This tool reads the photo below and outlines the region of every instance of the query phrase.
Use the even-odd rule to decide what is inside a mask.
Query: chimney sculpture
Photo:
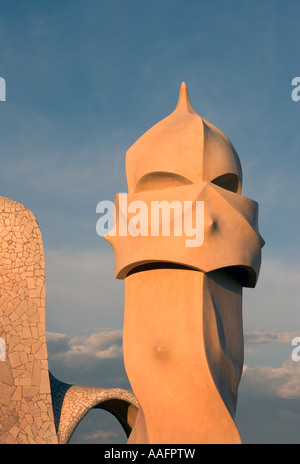
[[[115,203],[116,218],[114,228],[105,236],[115,251],[115,278],[125,279],[125,305],[123,343],[125,368],[134,393],[140,406],[136,421],[127,443],[175,444],[202,443],[236,444],[242,442],[234,421],[238,387],[241,378],[243,361],[242,287],[254,287],[258,278],[263,240],[259,234],[257,221],[258,207],[257,203],[241,195],[242,171],[238,155],[229,140],[222,132],[199,116],[191,106],[186,85],[182,82],[178,103],[173,113],[154,126],[135,142],[126,154],[126,170],[129,194],[118,194]]]

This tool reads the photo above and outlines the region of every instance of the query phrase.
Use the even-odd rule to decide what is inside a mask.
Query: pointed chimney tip
[[[186,83],[183,81],[181,84],[180,89],[178,102],[176,108],[176,110],[180,109],[181,110],[187,110],[190,112],[195,113],[195,112],[192,107],[189,98],[188,89]]]

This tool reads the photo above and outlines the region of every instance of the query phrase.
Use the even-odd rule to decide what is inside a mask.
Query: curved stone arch
[[[139,407],[138,403],[134,395],[129,391],[117,388],[106,388],[82,386],[67,384],[58,380],[50,372],[50,378],[53,409],[56,429],[59,444],[68,444],[76,428],[89,411],[93,409],[102,409],[107,411],[114,415],[120,423],[124,430],[128,438],[134,425]]]

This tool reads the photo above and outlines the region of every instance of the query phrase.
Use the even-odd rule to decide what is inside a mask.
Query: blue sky
[[[197,0],[74,0],[46,1],[0,0],[0,76],[6,80],[6,102],[0,102],[0,194],[22,203],[36,215],[43,235],[46,260],[47,298],[46,320],[49,344],[49,362],[54,375],[66,382],[105,386],[128,386],[122,362],[121,336],[123,313],[123,282],[114,280],[114,255],[107,242],[96,235],[96,206],[100,200],[114,200],[116,192],[126,192],[125,153],[135,140],[154,124],[174,110],[182,80],[187,83],[193,108],[230,138],[240,156],[244,175],[243,194],[260,203],[260,231],[266,242],[260,278],[256,288],[244,290],[245,370],[240,389],[237,420],[244,442],[270,442],[299,443],[300,407],[299,364],[291,360],[291,339],[300,334],[299,313],[299,191],[300,103],[291,99],[291,80],[300,74],[299,22],[300,4],[298,0],[205,1]],[[74,441],[113,441],[125,439],[115,423],[105,416],[100,420],[92,413],[79,427]]]

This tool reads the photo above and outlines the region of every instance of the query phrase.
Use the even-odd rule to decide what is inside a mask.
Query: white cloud
[[[281,367],[277,368],[272,368],[268,366],[264,366],[244,367],[243,382],[248,391],[250,390],[252,394],[255,394],[260,396],[277,397],[284,399],[300,399],[300,363],[295,362],[290,359],[283,363]]]
[[[256,331],[249,333],[245,333],[244,339],[246,344],[250,345],[261,344],[275,343],[282,344],[291,344],[292,340],[296,337],[300,336],[300,330],[297,332],[282,332],[280,333],[264,331]]]
[[[47,343],[57,343],[59,342],[68,340],[69,338],[66,334],[50,332],[47,332]]]
[[[122,330],[96,329],[93,333],[80,336],[70,337],[66,335],[58,333],[47,332],[47,341],[49,352],[49,356],[53,362],[53,360],[59,360],[67,365],[74,364],[80,365],[79,364],[92,361],[98,359],[104,359],[121,358],[123,353],[122,348]],[[64,344],[60,345],[63,340]]]
[[[115,438],[119,436],[118,432],[112,431],[97,430],[97,431],[86,433],[81,434],[80,437],[81,439],[86,440],[92,440],[90,441],[99,440],[106,440],[111,438]]]
[[[110,388],[120,388],[131,389],[125,370],[124,365],[122,343],[122,330],[118,329],[102,328],[96,328],[92,330],[82,330],[80,335],[70,336],[66,334],[51,332],[46,332],[47,340],[49,369],[56,378],[64,382],[77,385],[83,385],[96,386]]]

